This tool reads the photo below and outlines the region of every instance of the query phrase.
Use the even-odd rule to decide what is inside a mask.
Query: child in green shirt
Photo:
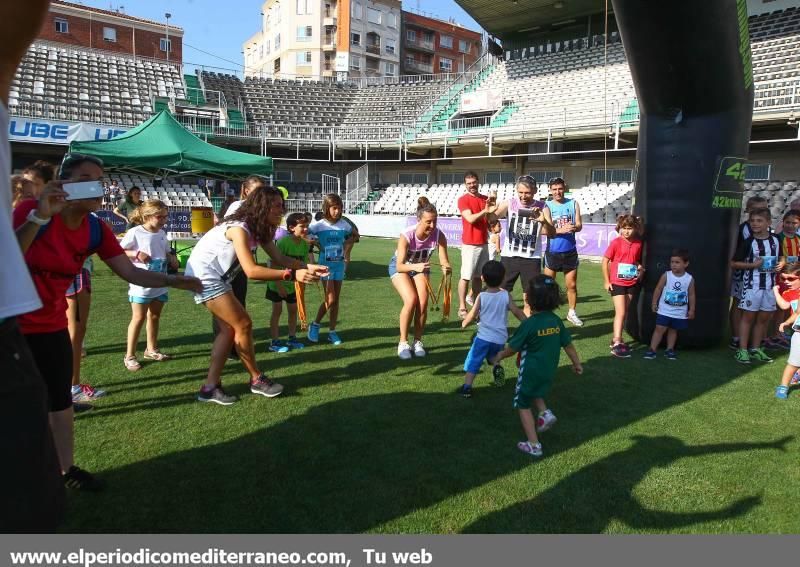
[[[518,410],[527,441],[518,442],[517,449],[534,457],[541,457],[543,453],[537,434],[546,431],[556,423],[556,417],[546,406],[544,398],[549,393],[558,364],[561,348],[566,352],[572,362],[573,371],[577,374],[582,374],[583,370],[578,354],[572,342],[571,337],[560,318],[552,312],[561,304],[561,293],[558,285],[552,277],[539,275],[531,282],[527,291],[527,299],[532,312],[531,316],[522,322],[504,350],[497,354],[491,364],[497,364],[502,360],[519,352],[519,372],[513,404]],[[531,403],[537,407],[538,418],[534,420]]]
[[[296,336],[297,322],[297,298],[293,282],[277,281],[268,281],[265,297],[272,302],[271,327],[271,343],[267,350],[271,352],[285,353],[291,350],[304,348],[304,343],[298,341]],[[290,233],[280,239],[275,243],[282,254],[306,262],[309,255],[309,244],[305,237],[308,231],[308,223],[304,213],[292,213],[287,218],[287,228]],[[288,317],[288,339],[285,343],[279,339],[279,326],[283,302],[287,303]],[[273,263],[271,267],[275,269],[284,268]]]

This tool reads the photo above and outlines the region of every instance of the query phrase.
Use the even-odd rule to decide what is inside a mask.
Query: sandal
[[[169,355],[161,352],[161,351],[157,349],[152,351],[144,351],[143,358],[156,361],[163,361],[170,360],[172,357]]]
[[[528,441],[522,441],[517,444],[517,449],[535,458],[542,457],[543,453],[541,443],[534,444]]]
[[[135,356],[124,357],[124,364],[127,370],[134,372],[140,370],[141,366]]]

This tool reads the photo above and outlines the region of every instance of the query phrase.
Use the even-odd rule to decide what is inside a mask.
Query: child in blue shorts
[[[652,296],[652,311],[657,314],[656,326],[651,339],[649,350],[642,357],[647,360],[656,359],[658,347],[666,332],[667,338],[667,348],[664,356],[669,360],[677,360],[675,349],[678,331],[688,329],[688,320],[694,319],[696,302],[693,278],[686,270],[689,264],[689,254],[687,249],[674,249],[670,257],[670,270],[662,274]]]
[[[505,268],[499,261],[490,261],[483,265],[481,277],[487,289],[479,294],[469,313],[462,322],[462,328],[466,328],[473,321],[480,318],[477,334],[473,341],[464,364],[464,384],[457,390],[463,397],[468,398],[472,396],[472,384],[484,360],[490,360],[503,349],[508,337],[507,324],[507,314],[509,310],[522,322],[526,318],[523,311],[517,307],[506,290],[500,287],[505,278]],[[492,369],[496,385],[502,385],[504,378],[504,369],[498,364]]]
[[[577,374],[582,374],[583,370],[579,357],[570,336],[560,317],[552,313],[562,302],[560,289],[552,277],[540,274],[529,285],[527,296],[532,315],[523,322],[509,341],[509,345],[496,356],[491,363],[498,364],[501,360],[520,352],[519,371],[513,404],[518,411],[527,440],[517,443],[517,449],[533,457],[541,457],[543,453],[537,434],[546,431],[556,423],[556,417],[546,406],[544,398],[548,395],[557,369],[562,348],[571,360],[573,371]],[[535,421],[531,409],[532,402],[539,412]]]
[[[320,252],[319,259],[320,264],[327,267],[329,275],[322,278],[325,289],[325,298],[318,310],[315,320],[309,325],[308,336],[309,341],[316,343],[319,339],[320,323],[327,313],[329,318],[329,326],[328,341],[336,346],[342,342],[336,331],[339,308],[339,299],[346,269],[345,254],[345,246],[352,238],[352,229],[350,224],[342,220],[343,203],[339,195],[329,194],[324,198],[322,208],[323,218],[309,227],[309,233],[318,240]]]

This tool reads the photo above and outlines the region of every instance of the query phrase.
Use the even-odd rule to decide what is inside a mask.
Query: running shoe
[[[304,343],[298,341],[296,337],[289,337],[285,344],[292,350],[300,350],[305,347]]]
[[[251,381],[251,392],[255,394],[259,394],[270,398],[279,396],[283,390],[283,385],[276,383],[269,378],[262,374],[254,381]]]
[[[643,359],[648,360],[655,360],[657,357],[657,352],[653,350],[648,349],[643,356]]]
[[[787,399],[788,397],[789,392],[789,388],[786,386],[781,385],[776,388],[775,395],[776,399]]]
[[[467,384],[463,384],[457,391],[457,393],[461,395],[464,398],[471,398],[472,396],[472,386]]]
[[[618,358],[631,358],[631,353],[629,347],[624,343],[618,343],[611,347],[611,355]]]
[[[747,350],[741,348],[736,351],[735,355],[735,359],[738,363],[743,364],[751,364],[751,358]]]
[[[328,334],[328,340],[331,344],[335,345],[339,345],[343,342],[342,341],[338,334],[334,330],[330,330]]]
[[[409,344],[406,342],[399,342],[397,350],[398,357],[402,360],[408,360],[412,358],[411,350]]]
[[[536,429],[537,433],[541,433],[545,432],[553,427],[557,421],[556,417],[551,410],[547,409],[540,414],[537,418]]]
[[[570,310],[567,316],[567,320],[574,325],[578,327],[583,327],[584,323],[578,316],[574,310]]]
[[[288,345],[284,344],[281,340],[273,340],[268,348],[268,352],[284,353],[289,352],[290,349]]]
[[[765,353],[763,349],[758,348],[756,349],[751,349],[749,352],[750,359],[754,360],[759,362],[770,363],[774,362],[774,359],[770,357]]]
[[[201,389],[197,397],[197,400],[203,402],[211,402],[226,406],[231,405],[238,400],[236,396],[229,395],[225,393],[221,386],[217,386],[210,390]]]
[[[308,340],[316,344],[319,340],[320,325],[317,322],[312,322],[309,326],[307,336]]]
[[[492,370],[493,380],[496,387],[502,387],[505,383],[505,373],[504,369],[499,363],[493,366]]]
[[[668,348],[665,352],[664,356],[669,360],[673,361],[678,359],[678,358],[674,350]]]
[[[517,444],[517,449],[525,453],[534,458],[539,458],[543,456],[543,451],[541,443],[532,443],[528,441],[522,441]]]
[[[426,352],[423,344],[421,340],[418,340],[413,343],[413,350],[414,356],[422,357],[426,356]]]
[[[141,369],[141,365],[138,361],[135,356],[124,357],[124,364],[127,370],[133,372],[137,371]]]
[[[151,351],[145,350],[143,356],[146,359],[156,361],[164,361],[169,360],[172,358],[169,354],[164,353],[157,349]]]

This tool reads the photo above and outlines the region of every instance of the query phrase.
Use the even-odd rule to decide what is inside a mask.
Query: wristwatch
[[[37,216],[36,213],[38,212],[35,208],[27,214],[26,220],[35,224],[41,226],[47,225],[50,221],[50,219],[44,219]]]
[[[290,281],[294,279],[294,271],[288,268],[283,271],[282,278],[283,281]]]

